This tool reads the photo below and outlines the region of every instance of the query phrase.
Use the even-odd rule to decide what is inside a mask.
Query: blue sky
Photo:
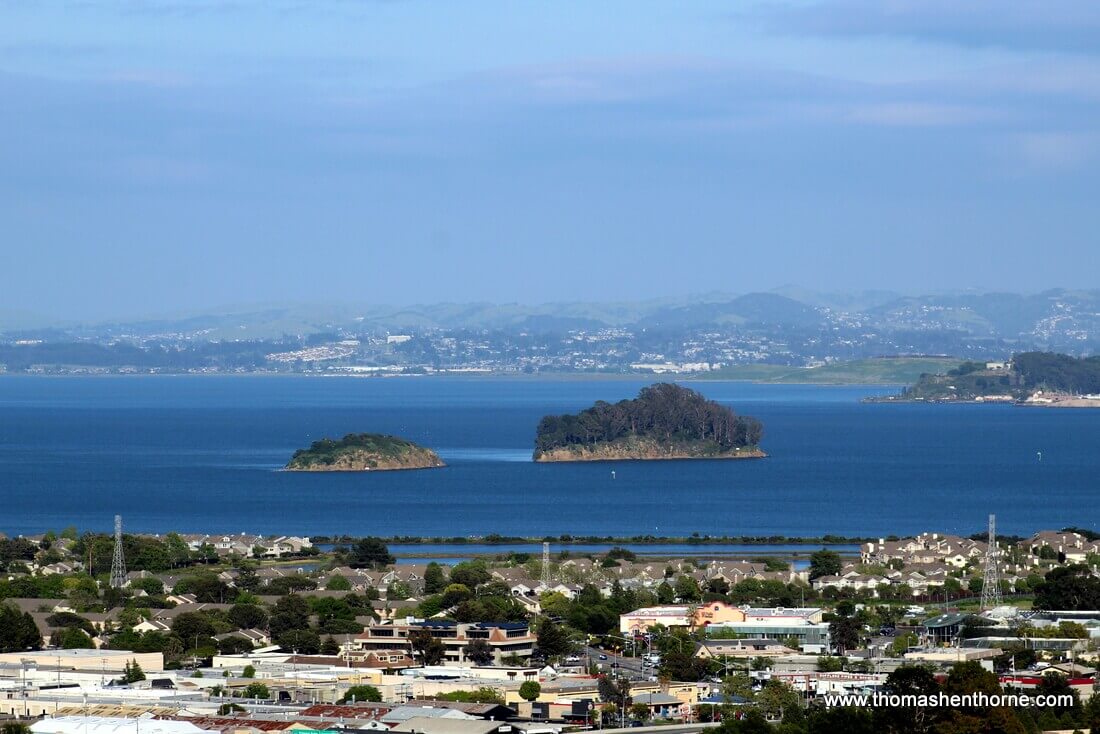
[[[342,301],[373,302],[619,300],[712,291],[746,292],[791,284],[821,290],[884,288],[912,291],[970,288],[1033,291],[1052,286],[1099,287],[1100,171],[1100,4],[1092,2],[985,0],[836,0],[825,2],[594,1],[433,3],[410,0],[46,0],[0,4],[0,232],[5,265],[0,271],[0,308],[75,318],[126,316],[256,301]]]

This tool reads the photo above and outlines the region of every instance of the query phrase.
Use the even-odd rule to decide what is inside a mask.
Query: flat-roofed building
[[[0,665],[13,665],[34,664],[40,667],[59,667],[63,670],[90,671],[98,673],[105,672],[122,672],[128,663],[136,662],[144,672],[158,672],[164,670],[163,653],[142,653],[120,650],[90,649],[62,649],[18,652],[0,654]]]
[[[431,620],[410,622],[402,624],[379,624],[367,626],[362,634],[351,641],[352,656],[358,653],[377,653],[401,651],[413,657],[413,652],[410,636],[416,632],[426,631],[445,645],[445,662],[456,663],[470,663],[463,650],[471,641],[484,640],[492,650],[496,664],[501,663],[506,656],[528,657],[533,655],[536,638],[526,622],[502,623],[459,623],[448,621]]]
[[[624,634],[634,634],[645,632],[648,628],[660,625],[667,628],[677,627],[686,628],[695,628],[729,622],[744,621],[747,610],[721,602],[710,602],[702,605],[668,605],[642,608],[620,616],[620,632]]]
[[[84,716],[64,716],[43,719],[31,725],[32,734],[198,734],[207,731],[190,722],[170,720]]]
[[[785,641],[790,640],[797,643],[801,651],[811,653],[820,653],[827,652],[830,646],[829,625],[821,621],[823,613],[820,608],[777,608],[744,608],[744,618],[739,621],[724,622],[711,626],[709,634],[717,634],[724,630],[748,637]]]

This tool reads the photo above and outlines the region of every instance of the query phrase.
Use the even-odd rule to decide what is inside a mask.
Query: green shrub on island
[[[326,438],[313,442],[309,448],[296,451],[285,468],[291,471],[362,471],[428,468],[445,466],[443,462],[435,452],[399,437],[381,434],[349,434],[338,440]]]
[[[631,458],[710,458],[764,455],[757,449],[763,433],[762,424],[755,418],[737,415],[729,408],[707,399],[693,390],[669,383],[659,383],[642,389],[637,398],[612,404],[599,400],[594,406],[574,415],[546,416],[540,421],[537,431],[534,456],[536,461]]]

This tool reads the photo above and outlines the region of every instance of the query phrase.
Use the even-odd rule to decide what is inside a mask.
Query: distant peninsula
[[[401,438],[380,434],[363,433],[359,434],[349,434],[338,440],[326,438],[313,442],[309,448],[296,451],[285,467],[287,471],[319,472],[404,470],[443,467],[444,463],[435,452]]]
[[[1019,353],[1005,362],[965,362],[943,374],[924,374],[912,385],[898,395],[870,398],[868,402],[999,403],[1045,407],[1100,407],[1100,356],[1077,358],[1069,355],[1043,352]]]
[[[566,462],[622,460],[712,459],[735,459],[762,458],[767,455],[758,447],[764,430],[756,418],[737,415],[730,409],[706,398],[693,390],[669,383],[659,383],[641,390],[637,398],[612,404],[602,401],[578,414],[543,417],[538,426],[533,457],[535,462]]]

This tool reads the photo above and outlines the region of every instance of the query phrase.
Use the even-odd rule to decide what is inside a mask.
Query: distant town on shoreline
[[[885,292],[830,295],[785,289],[771,292],[664,299],[633,303],[563,303],[542,305],[446,304],[404,307],[364,306],[271,306],[143,320],[78,323],[0,316],[0,369],[17,374],[234,374],[238,373],[384,375],[584,374],[591,375],[676,374],[711,378],[789,382],[910,384],[923,373],[943,373],[965,361],[1004,361],[1020,351],[1054,351],[1079,356],[1100,350],[1100,291],[1052,290],[1037,294],[977,294],[908,296]]]

